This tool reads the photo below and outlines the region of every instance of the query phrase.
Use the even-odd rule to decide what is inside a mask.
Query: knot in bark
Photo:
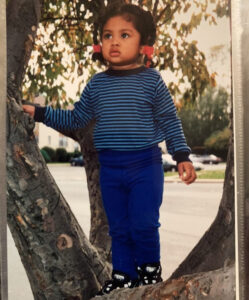
[[[56,244],[58,249],[60,250],[64,250],[68,248],[72,248],[73,244],[73,241],[71,237],[65,234],[61,234],[58,238],[57,240],[57,244]]]

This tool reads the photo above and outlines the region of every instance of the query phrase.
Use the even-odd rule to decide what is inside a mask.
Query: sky
[[[228,18],[222,18],[217,21],[217,25],[210,25],[206,22],[202,22],[201,26],[191,35],[191,39],[198,41],[199,49],[203,51],[206,55],[207,61],[207,65],[211,73],[217,72],[217,83],[223,87],[230,88],[231,65],[230,62],[230,27]],[[214,48],[218,46],[224,46],[220,48],[220,54],[216,57],[214,57],[210,54],[214,53]]]

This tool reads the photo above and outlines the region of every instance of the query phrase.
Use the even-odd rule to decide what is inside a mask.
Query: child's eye
[[[103,35],[103,38],[105,39],[109,39],[113,36],[109,33],[107,33]]]
[[[130,35],[127,33],[122,33],[121,37],[125,39],[129,37]]]

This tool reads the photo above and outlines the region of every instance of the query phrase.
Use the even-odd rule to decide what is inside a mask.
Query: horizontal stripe
[[[121,76],[123,72],[117,72],[117,77],[115,73],[103,72],[94,75],[86,86],[82,93],[79,101],[75,103],[73,110],[65,110],[46,108],[44,124],[56,129],[73,129],[85,127],[91,119],[96,118],[96,125],[94,131],[94,142],[97,150],[106,149],[124,150],[137,149],[144,149],[164,140],[166,141],[168,152],[173,155],[178,151],[182,151],[189,152],[190,150],[186,143],[182,128],[181,122],[177,116],[175,107],[172,99],[167,87],[161,77],[159,72],[154,69],[139,68],[138,71],[126,72]]]

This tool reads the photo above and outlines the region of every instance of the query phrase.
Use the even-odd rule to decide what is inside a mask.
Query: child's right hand
[[[35,108],[35,106],[28,105],[24,105],[22,106],[24,111],[24,112],[28,113],[32,118],[34,118]]]

